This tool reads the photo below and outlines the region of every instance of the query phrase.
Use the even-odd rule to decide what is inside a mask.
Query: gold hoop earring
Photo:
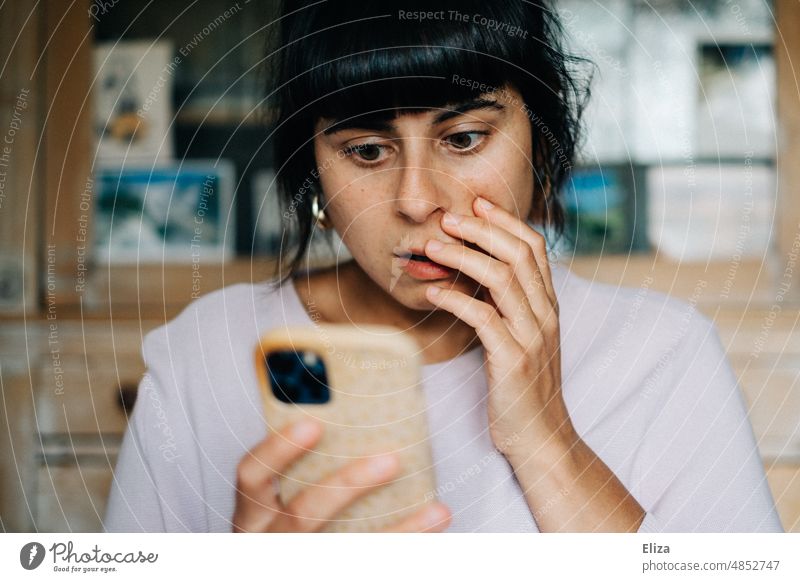
[[[319,196],[315,193],[312,199],[311,210],[312,214],[315,218],[317,227],[324,230],[330,227],[330,224],[324,210],[319,207]]]

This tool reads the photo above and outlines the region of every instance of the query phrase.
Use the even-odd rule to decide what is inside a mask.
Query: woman
[[[593,284],[548,261],[545,239],[531,225],[561,233],[564,219],[558,196],[574,158],[579,116],[585,96],[576,68],[581,62],[562,52],[557,19],[549,7],[527,2],[286,3],[280,23],[281,39],[273,58],[276,162],[287,223],[292,226],[294,257],[276,285],[232,285],[195,301],[178,318],[147,335],[143,351],[148,368],[121,452],[106,519],[107,530],[188,531],[318,531],[354,500],[398,475],[398,459],[390,452],[373,465],[357,460],[282,506],[272,485],[276,476],[318,442],[325,428],[311,421],[286,428],[280,437],[267,438],[250,354],[260,334],[277,325],[324,322],[393,324],[417,339],[422,351],[423,379],[438,486],[437,499],[391,529],[398,531],[781,531],[737,383],[712,323],[691,305],[648,290],[649,280],[638,291]],[[332,268],[303,273],[300,268],[312,235],[336,230],[354,260]]]

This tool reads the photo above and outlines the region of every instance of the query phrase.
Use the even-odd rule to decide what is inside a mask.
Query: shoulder
[[[149,332],[143,340],[142,353],[147,371],[144,387],[158,406],[157,413],[167,417],[176,425],[175,431],[212,441],[236,436],[227,433],[227,427],[235,426],[253,444],[262,435],[264,426],[259,407],[252,405],[260,400],[259,385],[253,357],[261,334],[282,323],[286,316],[279,305],[285,291],[269,282],[230,285],[209,293],[191,302],[173,319]]]
[[[688,300],[675,298],[653,288],[654,279],[646,275],[637,287],[624,287],[589,280],[570,272],[562,274],[563,303],[560,299],[562,342],[565,353],[565,363],[572,367],[589,367],[597,380],[610,376],[618,378],[623,375],[630,381],[639,382],[656,371],[676,365],[702,346],[718,348],[719,340],[715,325],[696,306],[706,287],[705,281],[699,281]]]
[[[591,280],[577,275],[564,266],[559,266],[563,298],[560,302],[562,309],[562,320],[581,328],[596,326],[599,332],[617,332],[639,328],[674,329],[689,321],[696,322],[701,326],[713,323],[697,309],[697,303],[705,292],[707,285],[702,279],[697,282],[688,300],[677,298],[655,289],[653,276],[645,275],[637,286],[620,286]]]
[[[241,283],[229,285],[201,296],[186,305],[175,317],[150,331],[144,336],[142,352],[147,367],[166,359],[173,363],[186,359],[199,364],[201,358],[214,363],[214,355],[236,350],[244,344],[248,346],[257,339],[259,332],[271,326],[280,318],[282,293],[280,288],[273,280],[254,283]]]
[[[132,433],[142,442],[142,452],[127,447],[124,464],[131,466],[129,479],[139,479],[142,474],[140,454],[152,470],[152,483],[158,490],[158,498],[171,509],[164,514],[165,531],[223,531],[230,525],[224,520],[233,510],[233,498],[229,493],[239,459],[267,433],[260,403],[260,392],[253,356],[260,334],[280,319],[279,289],[268,283],[230,285],[206,294],[191,302],[169,321],[149,332],[144,338],[142,351],[147,371],[141,383],[131,419]]]

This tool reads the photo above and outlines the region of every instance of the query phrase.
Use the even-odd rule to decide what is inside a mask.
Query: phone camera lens
[[[266,361],[269,378],[273,394],[282,402],[296,404],[321,404],[330,401],[330,395],[324,363],[318,355],[311,352],[278,351],[267,354]]]

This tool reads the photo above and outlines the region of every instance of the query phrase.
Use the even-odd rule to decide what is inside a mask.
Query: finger
[[[522,357],[522,350],[508,328],[502,320],[499,312],[486,303],[459,291],[451,289],[445,289],[431,284],[426,290],[426,296],[434,305],[451,313],[475,329],[488,355],[493,356],[498,353],[501,358],[510,358],[509,363],[513,364],[516,358]]]
[[[533,305],[540,304],[547,305],[553,301],[545,282],[544,276],[539,269],[538,260],[530,243],[522,238],[526,230],[538,234],[527,225],[517,220],[518,227],[512,232],[509,227],[491,223],[487,217],[462,215],[448,213],[442,217],[442,228],[449,233],[479,246],[494,257],[513,267],[522,286],[527,290],[531,290],[529,297]],[[454,224],[445,222],[445,217],[454,217],[458,222]]]
[[[540,328],[529,300],[515,274],[513,267],[481,252],[469,248],[461,244],[451,244],[441,243],[437,246],[429,241],[425,248],[425,253],[438,263],[456,268],[479,283],[488,290],[494,303],[514,335],[521,343],[528,344],[540,335]],[[544,295],[542,301],[549,301]]]
[[[249,451],[242,459],[237,468],[237,483],[236,504],[234,518],[234,531],[265,531],[280,509],[280,504],[272,481],[282,474],[294,462],[316,445],[322,434],[321,424],[311,420],[305,420],[287,426],[277,432],[272,433]]]
[[[340,512],[359,498],[389,482],[397,475],[400,465],[397,456],[392,453],[368,458],[349,463],[321,481],[306,487],[287,503],[285,510],[276,520],[275,528],[280,531],[290,531],[307,532],[318,531],[324,527]]]
[[[493,205],[489,208],[484,208],[481,202],[489,202],[482,198],[477,198],[473,206],[477,215],[485,218],[489,221],[507,230],[520,238],[528,244],[533,252],[536,264],[542,280],[534,280],[535,284],[544,286],[554,308],[557,314],[557,299],[552,281],[552,275],[548,258],[545,238],[526,223],[498,205]]]
[[[391,526],[382,530],[383,533],[392,532],[423,532],[427,533],[440,532],[446,530],[450,525],[452,520],[452,516],[448,508],[444,504],[437,502],[433,502],[419,510],[410,516]]]
[[[521,289],[521,293],[528,301],[522,302],[515,298],[511,302],[515,304],[515,314],[511,319],[518,322],[523,322],[530,317],[529,313],[534,314],[539,324],[555,318],[552,302],[546,287],[543,283],[543,275],[539,270],[533,250],[527,242],[498,225],[494,225],[485,218],[448,214],[444,217],[451,216],[459,221],[455,224],[448,224],[443,216],[442,226],[448,233],[479,246],[491,255],[512,269]],[[528,331],[539,331],[537,327]]]

